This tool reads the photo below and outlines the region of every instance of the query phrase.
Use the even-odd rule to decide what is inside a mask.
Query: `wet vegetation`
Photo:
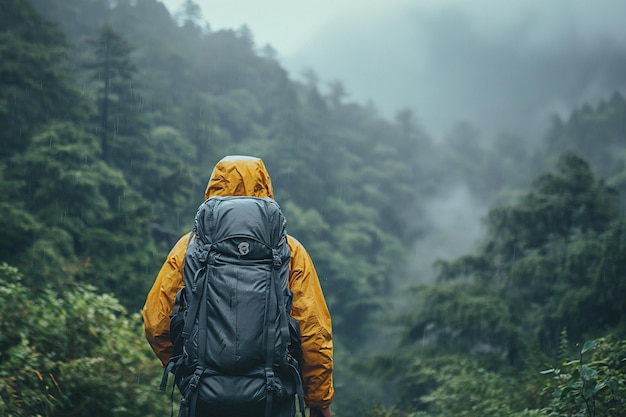
[[[264,158],[292,234],[305,244],[315,262],[333,317],[336,352],[336,416],[623,416],[626,408],[626,217],[626,100],[617,92],[601,102],[573,109],[567,118],[556,117],[543,138],[530,140],[509,135],[485,140],[469,125],[459,125],[444,139],[433,141],[408,108],[389,121],[371,106],[350,102],[340,81],[324,90],[312,71],[304,81],[293,81],[268,48],[255,45],[250,29],[214,31],[198,24],[196,8],[186,8],[175,21],[157,0],[7,0],[1,5],[0,26],[0,296],[0,416],[159,416],[169,413],[169,397],[157,391],[160,367],[143,339],[139,313],[145,296],[170,246],[190,227],[213,164],[226,154],[252,154]],[[426,258],[416,249],[439,233],[427,214],[430,202],[461,186],[489,206],[480,242],[466,255],[444,259]]]

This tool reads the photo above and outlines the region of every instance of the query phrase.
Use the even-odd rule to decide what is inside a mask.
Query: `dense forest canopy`
[[[143,339],[138,311],[171,245],[190,228],[213,164],[227,154],[253,154],[264,159],[292,234],[305,244],[315,263],[333,316],[336,370],[336,415],[408,416],[489,415],[623,415],[625,397],[624,354],[626,270],[625,176],[626,102],[618,90],[604,101],[573,109],[569,118],[556,117],[538,146],[528,147],[526,139],[507,134],[484,142],[469,124],[457,126],[445,140],[433,141],[409,108],[389,120],[371,106],[350,102],[340,81],[322,92],[314,72],[303,83],[292,80],[267,48],[258,49],[249,28],[215,31],[200,21],[190,0],[174,19],[158,0],[6,0],[0,16],[0,225],[4,238],[0,244],[0,408],[1,415],[102,415],[155,416],[168,412],[169,403],[156,389],[160,368]],[[441,260],[420,250],[447,236],[431,219],[432,203],[459,187],[490,207],[484,218],[484,234],[471,252]],[[452,240],[467,239],[459,229]]]

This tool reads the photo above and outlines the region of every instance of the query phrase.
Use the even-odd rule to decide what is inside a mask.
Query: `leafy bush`
[[[116,299],[108,295],[97,294],[92,287],[67,287],[60,290],[45,289],[37,293],[31,292],[22,285],[19,271],[3,263],[0,268],[0,415],[9,417],[28,416],[56,416],[67,415],[96,417],[103,416],[150,416],[163,415],[168,403],[166,396],[159,396],[158,386],[159,366],[142,337],[141,322],[138,314],[129,315]]]
[[[626,416],[626,340],[614,340],[611,336],[586,342],[581,349],[579,359],[561,363],[561,367],[547,370],[542,372],[554,378],[547,384],[546,391],[552,395],[552,403],[545,409],[550,417],[580,416],[599,417]]]

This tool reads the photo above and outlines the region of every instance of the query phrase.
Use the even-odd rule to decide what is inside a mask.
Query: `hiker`
[[[290,314],[299,326],[301,353],[300,365],[304,405],[310,409],[311,416],[331,417],[330,405],[334,395],[332,376],[333,368],[331,319],[313,263],[303,245],[291,236],[286,235],[288,250],[288,287],[293,295]],[[148,295],[142,312],[145,326],[145,335],[152,349],[165,368],[174,354],[174,349],[170,336],[170,317],[173,313],[176,295],[184,286],[185,257],[190,240],[190,234],[186,234],[174,245],[160,271]],[[213,170],[205,192],[205,199],[235,196],[244,196],[273,199],[274,195],[270,178],[262,159],[245,156],[228,156],[219,161]],[[292,417],[295,413],[295,403],[293,397],[285,401],[274,401],[271,406],[271,416]],[[213,416],[218,414],[233,415],[228,409],[216,410],[198,411],[197,417]],[[263,415],[263,408],[242,412],[241,416],[259,417]]]

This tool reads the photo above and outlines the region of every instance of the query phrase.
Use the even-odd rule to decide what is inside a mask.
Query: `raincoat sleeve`
[[[184,286],[183,275],[183,267],[189,235],[187,234],[179,239],[168,255],[147,297],[142,313],[144,324],[145,335],[152,349],[165,367],[172,354],[172,345],[169,335],[170,316],[172,312],[177,292]]]
[[[294,237],[288,236],[288,243],[291,253],[289,286],[293,294],[292,316],[296,319],[300,327],[303,360],[301,364],[305,403],[307,407],[324,407],[329,406],[333,399],[334,391],[332,375],[333,369],[333,352],[331,319],[314,265],[309,255],[303,246]]]

